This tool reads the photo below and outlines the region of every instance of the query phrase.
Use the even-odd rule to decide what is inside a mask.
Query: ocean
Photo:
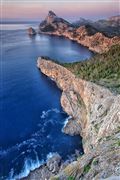
[[[68,116],[63,110],[60,104],[60,100],[61,92],[53,81],[41,73],[36,66],[38,56],[47,56],[60,62],[72,62],[85,60],[93,55],[88,49],[70,40],[60,37],[44,35],[38,35],[31,37],[28,35],[26,30],[31,24],[3,24],[0,31],[1,37],[1,61],[0,90],[0,180],[10,180],[27,176],[31,170],[37,168],[46,161],[48,157],[57,152],[61,155],[63,159],[67,159],[69,155],[73,154],[77,148],[82,153],[82,146],[81,139],[78,135],[73,137],[65,134],[61,131],[68,118]],[[35,28],[38,26],[34,24]]]

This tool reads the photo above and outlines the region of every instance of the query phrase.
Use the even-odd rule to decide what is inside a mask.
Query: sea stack
[[[28,34],[31,35],[36,35],[36,33],[35,28],[34,30],[31,26],[28,30]]]

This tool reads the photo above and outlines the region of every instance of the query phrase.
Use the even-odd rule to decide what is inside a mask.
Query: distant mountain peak
[[[56,14],[52,11],[50,10],[48,13],[47,17],[46,18],[47,23],[51,23],[57,18]]]
[[[77,21],[73,22],[73,26],[77,27],[82,26],[89,24],[93,23],[92,22],[91,20],[82,18],[81,16]]]
[[[48,12],[48,16],[56,16],[56,14],[52,11],[51,10]]]
[[[47,16],[44,21],[41,22],[39,26],[40,31],[49,32],[53,32],[58,30],[61,31],[65,31],[65,29],[68,29],[66,28],[71,27],[71,24],[67,21],[62,18],[57,16],[53,11],[49,11]]]

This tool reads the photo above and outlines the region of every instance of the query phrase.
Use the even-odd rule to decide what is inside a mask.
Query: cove
[[[5,29],[1,31],[2,43],[2,61],[1,59],[2,67],[0,79],[1,84],[0,95],[0,149],[0,179],[5,179],[13,177],[24,177],[31,170],[37,167],[46,160],[49,153],[59,152],[63,159],[67,159],[68,155],[71,155],[77,149],[82,151],[82,147],[80,137],[77,136],[73,137],[64,134],[60,131],[64,125],[66,118],[68,118],[67,114],[61,109],[60,101],[61,91],[57,87],[55,83],[41,73],[36,66],[36,61],[39,56],[47,56],[60,62],[72,62],[84,60],[92,56],[92,52],[76,43],[64,38],[54,36],[42,35],[38,35],[34,37],[29,37],[24,28],[20,29],[12,29],[12,24]]]

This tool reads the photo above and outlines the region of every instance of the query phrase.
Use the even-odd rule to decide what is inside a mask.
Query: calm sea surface
[[[80,137],[71,137],[61,132],[62,127],[63,127],[68,116],[61,108],[60,101],[61,92],[57,87],[55,83],[45,76],[37,69],[36,64],[37,58],[40,56],[48,56],[62,62],[70,62],[83,60],[92,56],[92,53],[84,47],[79,45],[78,44],[67,39],[53,36],[42,35],[38,35],[34,37],[30,37],[27,35],[26,28],[30,25],[26,24],[5,24],[1,26],[1,41],[2,39],[1,48],[1,64],[0,87],[0,180],[19,178],[26,176],[32,170],[38,167],[53,153],[57,152],[65,159],[77,149],[82,150]]]

